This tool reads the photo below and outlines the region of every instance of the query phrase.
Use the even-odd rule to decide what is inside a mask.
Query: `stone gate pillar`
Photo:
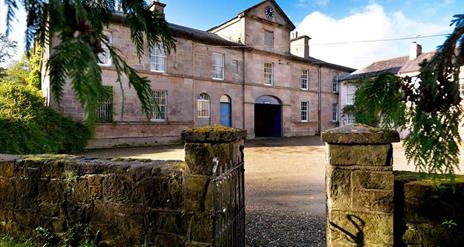
[[[393,195],[394,178],[392,167],[392,142],[399,142],[399,132],[369,127],[370,126],[356,124],[341,127],[326,131],[322,133],[322,140],[327,143],[327,161],[326,180],[327,202],[327,246],[393,246],[394,241],[393,232]]]
[[[243,176],[239,182],[236,178],[229,180],[228,179],[221,183],[221,189],[213,180],[216,175],[223,173],[227,178],[237,176],[237,170],[230,171],[235,165],[240,164],[243,166],[243,146],[247,131],[233,128],[227,128],[220,126],[195,128],[187,130],[182,133],[182,138],[185,142],[185,159],[188,169],[184,178],[184,207],[186,215],[190,215],[190,220],[188,223],[188,230],[189,235],[187,241],[187,246],[211,246],[217,239],[223,225],[216,224],[213,220],[215,214],[222,224],[226,223],[240,211],[239,206],[244,206],[244,201],[237,201],[240,197],[236,194],[244,192]],[[244,218],[236,217],[239,221],[233,223],[231,227],[244,229]],[[217,158],[217,170],[215,175],[213,175],[214,158]],[[213,191],[218,190],[218,196],[213,203]],[[243,175],[244,170],[240,170],[240,175]],[[224,174],[227,170],[230,173]]]

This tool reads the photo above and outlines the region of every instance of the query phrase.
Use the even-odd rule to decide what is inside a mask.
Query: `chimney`
[[[415,41],[411,43],[409,57],[410,60],[414,60],[415,59],[422,54],[422,46],[416,42]]]
[[[305,35],[299,37],[297,32],[296,32],[293,39],[291,39],[290,44],[290,51],[292,55],[298,56],[304,58],[309,58],[309,41],[311,38]]]
[[[164,9],[166,6],[166,4],[162,3],[158,0],[153,0],[152,3],[151,7],[149,8],[153,11],[158,11],[163,14],[164,14]]]

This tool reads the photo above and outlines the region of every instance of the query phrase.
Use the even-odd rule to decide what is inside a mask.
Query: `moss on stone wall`
[[[445,246],[462,246],[464,242],[464,199],[464,176],[457,176],[454,181],[450,181],[449,177],[443,176],[428,176],[425,174],[410,172],[395,172],[395,230],[396,246],[422,246],[426,247]]]

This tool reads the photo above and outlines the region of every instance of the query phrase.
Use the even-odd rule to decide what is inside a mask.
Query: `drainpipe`
[[[246,74],[245,69],[245,48],[243,48],[242,51],[242,128],[245,129],[245,80],[246,82],[245,78]]]
[[[322,99],[321,92],[322,91],[321,88],[322,85],[321,80],[321,65],[319,65],[318,72],[318,128],[317,135],[320,135],[322,127],[321,119],[322,121],[321,114],[321,97]]]

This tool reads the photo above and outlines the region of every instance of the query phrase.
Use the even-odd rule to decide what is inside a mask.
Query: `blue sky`
[[[464,14],[464,0],[336,0],[277,0],[278,3],[287,14],[297,27],[300,34],[305,34],[311,37],[311,55],[328,61],[358,68],[366,65],[375,60],[384,59],[408,54],[409,46],[413,39],[386,42],[352,43],[352,41],[411,37],[447,33],[452,32],[449,23],[453,15],[459,12]],[[230,19],[243,10],[261,1],[258,0],[203,0],[199,1],[187,0],[160,0],[167,4],[166,15],[168,21],[178,24],[205,30]],[[425,51],[433,50],[444,41],[444,36],[432,38],[420,38],[416,40],[423,45]],[[19,22],[15,27],[12,37],[23,45],[23,30],[24,22]],[[4,31],[5,8],[0,4],[0,31]],[[17,18],[24,21],[23,14],[19,13]],[[332,45],[327,43],[343,42],[346,44]]]

